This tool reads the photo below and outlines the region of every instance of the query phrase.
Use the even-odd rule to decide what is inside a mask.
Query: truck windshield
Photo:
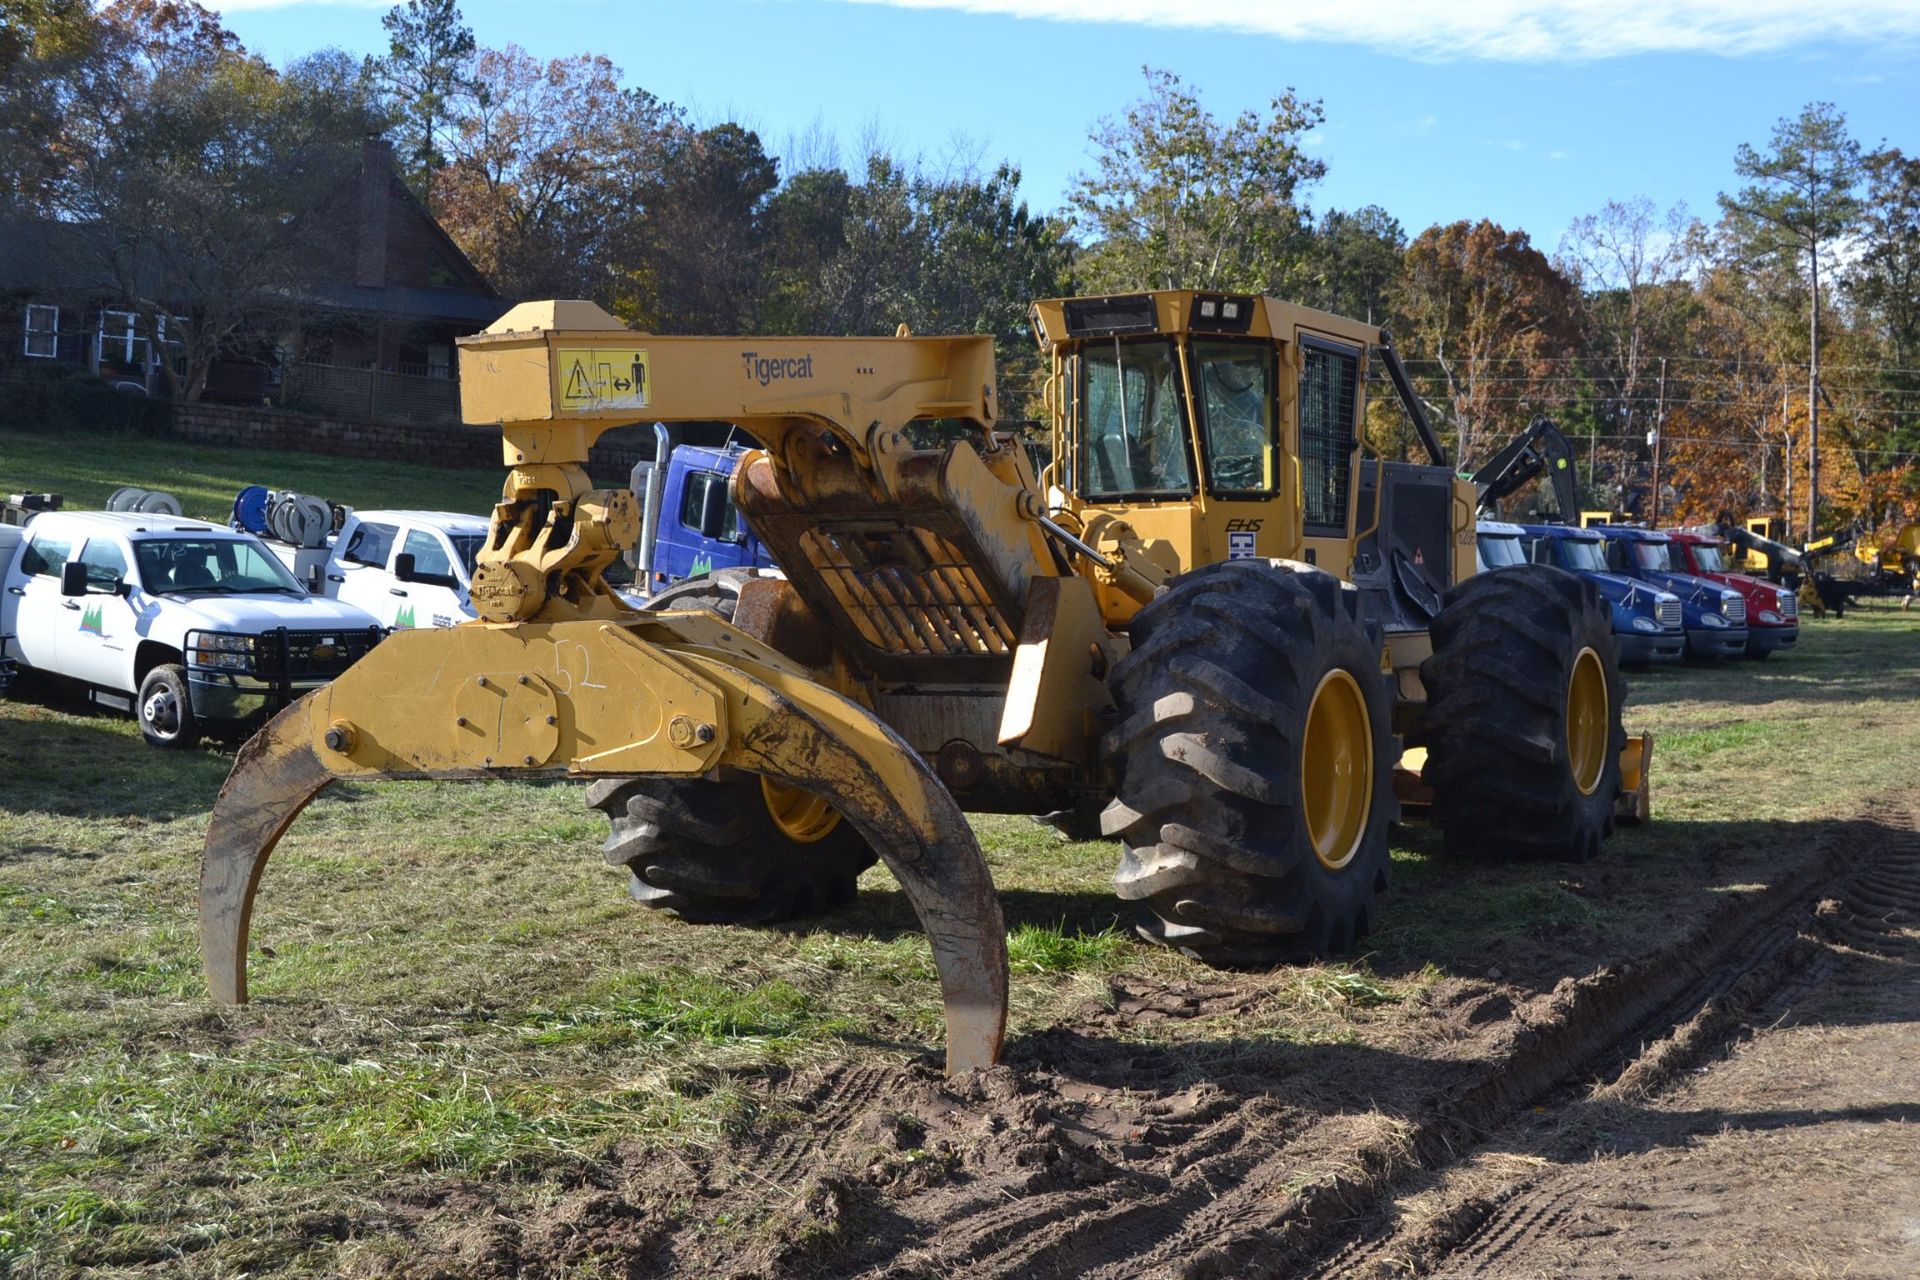
[[[1577,572],[1606,572],[1607,565],[1602,542],[1563,538],[1560,543],[1563,560],[1568,569]]]
[[[1668,544],[1635,540],[1630,544],[1635,565],[1644,570],[1671,571],[1671,564]]]
[[[1480,558],[1484,567],[1490,569],[1525,564],[1527,559],[1521,549],[1519,539],[1512,535],[1480,534],[1478,540]]]
[[[1694,544],[1691,549],[1692,558],[1700,573],[1724,573],[1726,569],[1718,547],[1704,544]]]
[[[277,558],[250,540],[199,538],[149,538],[134,543],[142,586],[151,593],[217,593],[221,594],[272,593],[307,594]]]
[[[1088,496],[1184,497],[1193,493],[1186,422],[1174,344],[1163,340],[1123,343],[1116,339],[1111,346],[1088,345],[1079,357],[1082,370],[1079,400],[1081,462]]]

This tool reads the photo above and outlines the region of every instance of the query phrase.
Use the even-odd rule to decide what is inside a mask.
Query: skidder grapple
[[[1425,806],[1457,852],[1591,857],[1615,818],[1644,804],[1645,750],[1621,731],[1622,696],[1607,607],[1580,579],[1537,565],[1474,576],[1476,489],[1453,474],[1381,329],[1272,299],[1176,291],[1039,302],[1031,318],[1047,363],[1048,464],[1001,424],[988,337],[712,338],[641,335],[586,302],[525,303],[459,346],[464,417],[501,428],[508,476],[473,583],[476,622],[395,635],[335,682],[284,711],[242,750],[208,828],[201,908],[203,955],[215,999],[244,1000],[247,924],[264,862],[300,809],[332,780],[558,775],[596,779],[589,798],[613,819],[608,855],[631,870],[636,897],[694,919],[767,920],[834,903],[876,856],[898,877],[929,934],[946,1004],[950,1071],[993,1063],[1003,1036],[1007,974],[1002,915],[965,811],[1076,814],[1122,844],[1116,890],[1141,908],[1144,935],[1220,964],[1261,965],[1348,948],[1369,929],[1402,799]],[[731,496],[784,571],[694,583],[663,609],[635,612],[608,588],[601,573],[636,538],[642,515],[628,491],[593,489],[583,464],[604,429],[653,421],[731,421],[761,445],[736,468]],[[1368,460],[1359,443],[1369,365],[1382,363],[1432,455],[1431,466]]]

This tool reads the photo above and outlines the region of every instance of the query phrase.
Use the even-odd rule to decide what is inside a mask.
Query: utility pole
[[[1809,476],[1806,542],[1811,543],[1817,537],[1819,468],[1818,442],[1819,428],[1819,369],[1820,339],[1819,312],[1820,296],[1819,263],[1817,241],[1810,252],[1812,296],[1810,328],[1810,354],[1808,400],[1809,426],[1808,470]]]
[[[1650,522],[1653,528],[1660,527],[1661,501],[1661,484],[1660,479],[1663,445],[1664,410],[1667,358],[1661,357],[1656,413],[1653,429],[1649,433],[1653,451],[1651,508]]]

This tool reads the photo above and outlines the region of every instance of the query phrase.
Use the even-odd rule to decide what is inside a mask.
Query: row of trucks
[[[1798,643],[1798,604],[1793,590],[1727,570],[1721,539],[1692,530],[1659,531],[1623,525],[1514,524],[1482,520],[1477,540],[1483,569],[1528,563],[1546,564],[1572,572],[1594,583],[1613,610],[1615,636],[1623,664],[1644,665],[1741,657],[1760,661]]]

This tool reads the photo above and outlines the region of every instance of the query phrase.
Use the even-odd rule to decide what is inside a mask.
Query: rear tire
[[[1608,606],[1590,582],[1544,565],[1519,565],[1472,577],[1450,590],[1432,630],[1433,654],[1420,667],[1428,698],[1421,725],[1428,756],[1422,778],[1433,793],[1432,816],[1452,853],[1559,857],[1582,862],[1598,854],[1613,825],[1613,803],[1620,789],[1619,756],[1627,740],[1620,717],[1625,695]]]
[[[1113,671],[1119,722],[1101,744],[1121,780],[1102,817],[1103,832],[1125,844],[1115,890],[1148,910],[1140,934],[1218,966],[1259,967],[1347,950],[1371,928],[1375,896],[1389,876],[1388,828],[1399,812],[1391,785],[1393,757],[1389,691],[1380,671],[1381,633],[1361,617],[1358,593],[1324,572],[1278,561],[1218,562],[1183,576],[1136,615],[1131,628],[1132,651]]]
[[[630,870],[629,895],[642,904],[699,923],[766,923],[805,917],[853,901],[858,876],[878,859],[867,844],[842,817],[819,839],[795,839],[776,822],[758,775],[726,770],[718,779],[623,777],[601,779],[588,788],[588,804],[606,813],[611,827],[603,848],[608,863]],[[757,570],[732,568],[672,585],[649,601],[649,610],[705,610],[731,622],[743,584],[759,575]],[[789,826],[811,836],[826,824],[789,809]],[[780,797],[789,803],[806,801],[788,791]]]
[[[877,859],[851,825],[841,818],[823,837],[808,843],[793,839],[776,825],[757,775],[728,770],[718,779],[608,778],[592,784],[587,803],[607,814],[611,829],[604,846],[607,862],[631,871],[630,895],[643,905],[701,923],[767,923],[812,915],[853,901],[859,875]]]

